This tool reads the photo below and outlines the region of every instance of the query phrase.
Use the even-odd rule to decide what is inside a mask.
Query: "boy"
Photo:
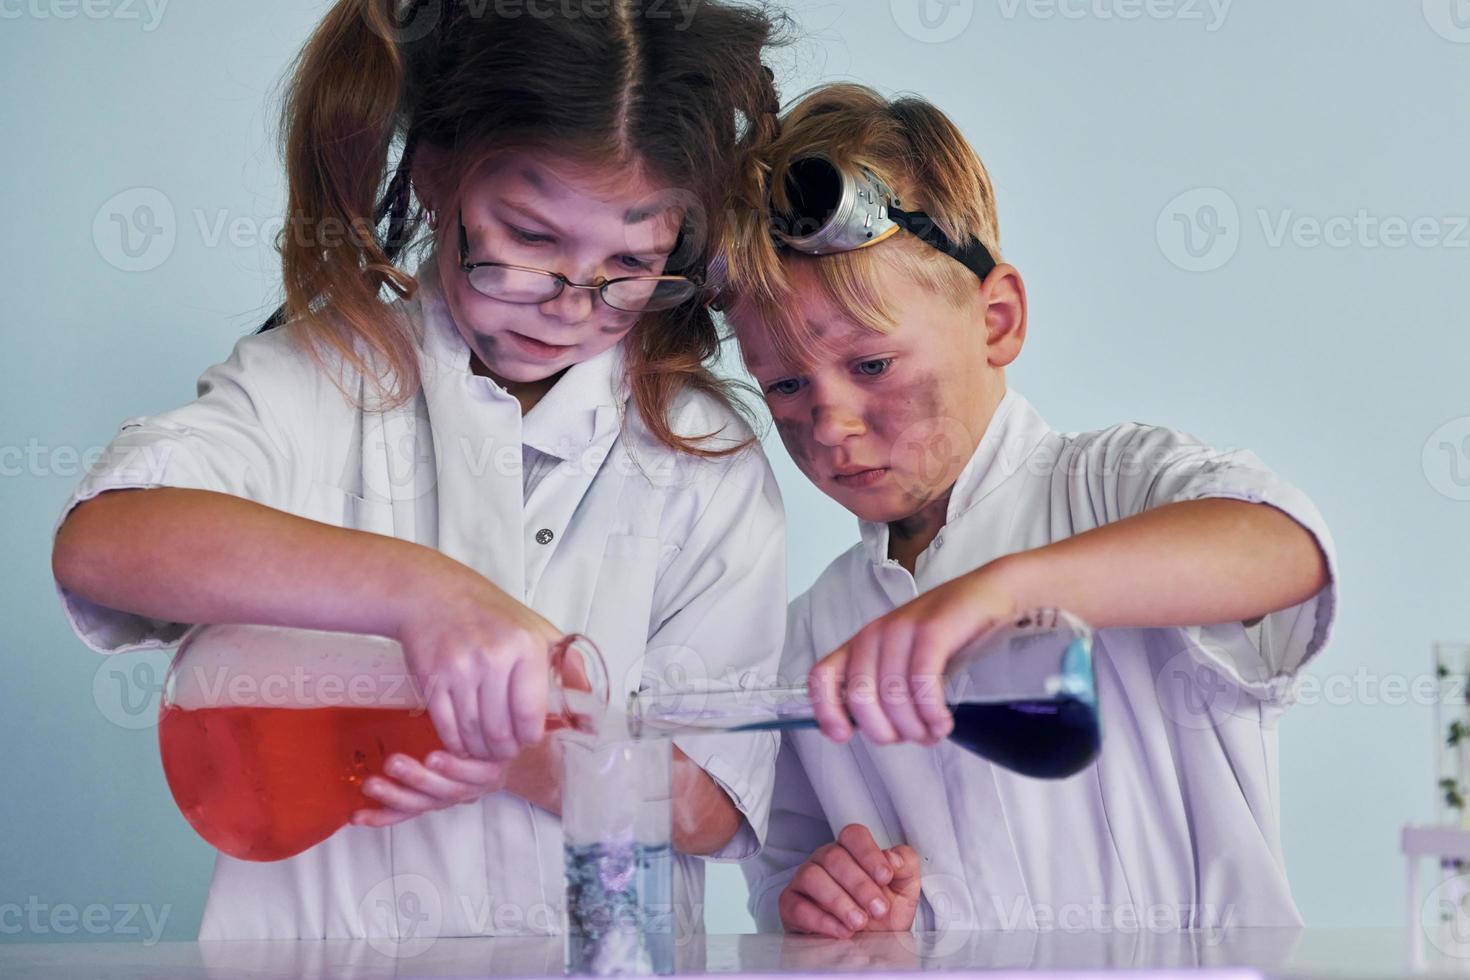
[[[769,202],[771,230],[730,243],[731,280],[721,300],[790,455],[813,483],[860,518],[862,542],[838,558],[791,608],[782,675],[808,674],[822,730],[785,736],[766,849],[746,866],[759,926],[849,938],[855,931],[966,928],[1141,928],[1300,924],[1280,856],[1275,722],[1291,700],[1298,671],[1326,642],[1335,604],[1333,545],[1316,507],[1247,452],[1218,453],[1178,431],[1129,423],[1087,434],[1058,434],[1004,379],[1027,334],[1026,299],[1020,273],[1000,261],[992,184],[978,156],[944,114],[917,98],[890,102],[860,85],[819,88],[788,112],[771,152]],[[1063,607],[1091,624],[1104,740],[1098,763],[1067,780],[1033,780],[1005,771],[943,740],[952,723],[936,689],[947,658],[988,627],[1033,607]]]

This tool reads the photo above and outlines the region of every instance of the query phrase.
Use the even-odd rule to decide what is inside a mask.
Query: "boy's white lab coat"
[[[746,866],[752,910],[762,930],[780,930],[777,900],[797,867],[849,822],[868,826],[881,847],[911,844],[924,859],[919,929],[1094,929],[1132,931],[1232,925],[1299,925],[1280,850],[1276,721],[1293,698],[1298,671],[1326,642],[1335,604],[1334,585],[1302,604],[1270,615],[1249,629],[1239,622],[1193,628],[1104,630],[1096,634],[1095,659],[1104,746],[1098,764],[1062,781],[1033,780],[1000,768],[947,741],[931,749],[919,745],[871,746],[860,736],[841,746],[812,731],[787,733],[777,762],[777,786],[765,850]],[[1336,580],[1334,548],[1314,505],[1247,452],[1220,453],[1169,429],[1127,424],[1084,435],[1055,433],[1014,390],[1006,396],[951,493],[947,524],[916,563],[916,578],[887,556],[887,526],[860,522],[862,542],[835,560],[810,590],[791,604],[783,676],[797,677],[869,622],[923,592],[1001,556],[1035,548],[1170,502],[1217,496],[1264,503],[1283,510],[1316,535]]]
[[[468,349],[451,319],[430,260],[420,269],[421,292],[401,304],[419,344],[424,383],[418,396],[388,414],[359,411],[281,329],[242,338],[227,361],[208,369],[199,380],[197,400],[178,409],[128,420],[62,511],[109,488],[170,486],[227,492],[314,520],[413,540],[463,561],[563,630],[590,635],[607,659],[615,699],[646,683],[696,682],[751,670],[769,676],[779,658],[786,600],[783,514],[775,479],[758,446],[726,461],[706,461],[665,449],[648,435],[622,391],[621,346],[571,368],[523,420],[518,402],[494,382],[471,373]],[[218,854],[200,933],[200,939],[330,938],[409,934],[468,935],[561,931],[564,927],[563,855],[559,819],[507,792],[381,828],[347,826],[325,842],[280,863],[251,863]],[[776,738],[716,735],[677,743],[726,790],[745,817],[739,833],[717,857],[734,860],[756,851],[766,826]],[[58,587],[70,623],[87,645],[101,653],[175,645],[189,628],[100,606]],[[708,397],[689,395],[677,404],[676,431],[744,438],[748,428]],[[677,856],[674,898],[681,927],[701,928],[703,869],[700,860]],[[355,375],[348,390],[371,396]]]

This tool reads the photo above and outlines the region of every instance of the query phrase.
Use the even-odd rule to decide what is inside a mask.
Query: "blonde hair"
[[[740,200],[740,212],[727,222],[723,249],[729,272],[720,304],[735,315],[756,317],[771,334],[775,353],[789,364],[808,364],[821,345],[815,330],[793,312],[795,291],[787,268],[801,264],[826,300],[862,326],[880,333],[892,328],[894,318],[877,280],[881,262],[895,263],[921,285],[958,303],[974,291],[975,275],[952,258],[902,231],[875,245],[848,252],[816,257],[776,246],[769,233],[772,214],[790,207],[782,179],[792,161],[820,154],[842,169],[865,167],[889,185],[906,210],[923,210],[955,245],[978,239],[999,263],[1001,255],[993,186],[982,160],[952,121],[934,105],[915,96],[889,100],[868,86],[846,83],[822,86],[807,93],[781,117],[779,135],[765,148],[759,180],[748,182],[761,196]]]

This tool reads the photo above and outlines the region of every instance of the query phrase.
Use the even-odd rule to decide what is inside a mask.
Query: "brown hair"
[[[413,396],[421,382],[413,339],[384,303],[383,289],[412,298],[418,283],[394,263],[422,225],[423,213],[410,200],[413,151],[426,140],[446,162],[441,186],[453,190],[491,154],[508,146],[551,145],[613,169],[639,167],[678,188],[690,202],[680,246],[666,271],[699,275],[721,235],[732,188],[758,179],[758,152],[775,134],[777,100],[772,74],[760,61],[763,48],[775,42],[785,18],[763,7],[702,0],[693,14],[658,13],[628,0],[561,0],[559,12],[476,0],[338,0],[308,41],[294,66],[282,113],[288,181],[288,220],[280,243],[286,304],[262,329],[288,321],[319,365],[331,354],[373,381],[389,407]],[[628,338],[625,362],[634,403],[653,435],[672,448],[708,457],[729,454],[699,447],[704,436],[674,433],[668,417],[672,402],[686,387],[711,394],[742,415],[749,415],[733,393],[739,385],[717,378],[707,366],[719,353],[720,336],[705,304],[692,301],[672,310],[646,314]],[[401,144],[397,167],[388,175],[390,150]]]
[[[784,267],[800,263],[824,298],[856,322],[879,333],[891,328],[893,317],[875,274],[881,262],[896,262],[920,284],[957,302],[973,292],[976,280],[968,268],[903,231],[875,245],[848,252],[815,256],[776,246],[770,234],[772,215],[789,209],[784,182],[770,175],[784,175],[792,161],[814,155],[825,156],[841,169],[865,167],[885,181],[908,210],[923,210],[954,244],[979,240],[999,263],[1001,259],[994,190],[984,163],[955,124],[933,104],[914,96],[890,100],[865,85],[844,83],[822,86],[803,95],[781,119],[779,136],[764,149],[761,186],[748,181],[736,208],[747,220],[728,220],[723,250],[730,270],[720,303],[738,316],[750,315],[771,333],[775,352],[790,365],[808,364],[820,345],[810,326],[792,313],[794,289]]]

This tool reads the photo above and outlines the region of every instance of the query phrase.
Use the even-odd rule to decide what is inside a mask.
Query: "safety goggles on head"
[[[777,243],[808,254],[823,255],[856,250],[882,241],[902,229],[964,265],[983,281],[996,266],[994,258],[978,239],[956,246],[924,211],[903,211],[891,189],[867,168],[840,169],[824,156],[816,155],[793,160],[782,179],[790,209],[772,212],[772,234]]]

